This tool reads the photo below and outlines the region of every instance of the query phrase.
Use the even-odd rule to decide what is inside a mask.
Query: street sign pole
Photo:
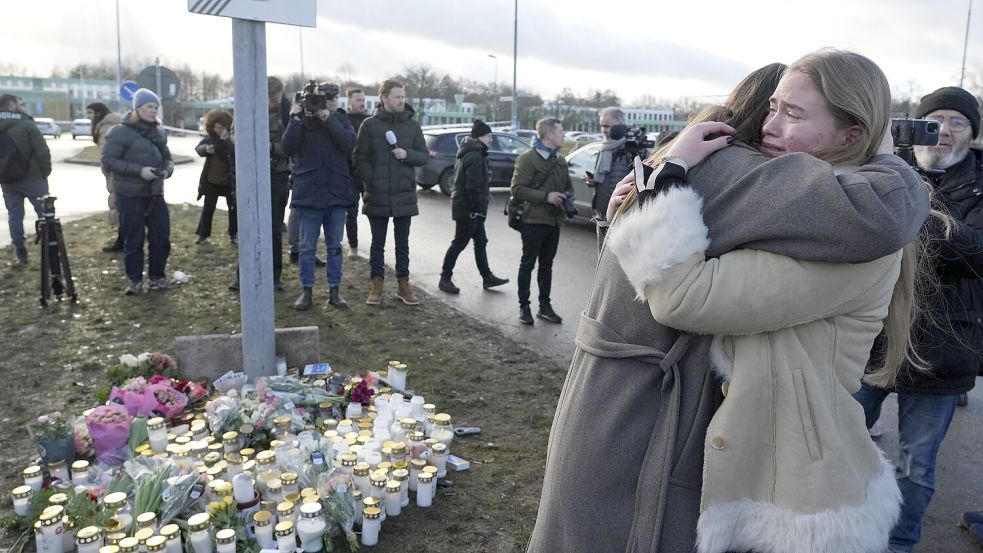
[[[242,344],[244,369],[250,380],[275,374],[275,329],[272,272],[272,256],[269,135],[265,22],[237,19],[232,19],[233,31],[233,47],[235,110],[236,174],[238,222]]]

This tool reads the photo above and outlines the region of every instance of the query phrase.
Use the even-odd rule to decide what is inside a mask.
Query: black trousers
[[[211,234],[213,217],[216,210],[217,202],[219,195],[206,193],[204,196],[204,205],[197,228],[196,233],[199,237],[208,238]],[[228,236],[231,238],[237,238],[237,218],[236,203],[234,198],[224,194],[228,211]]]
[[[346,222],[346,233],[349,246],[354,249],[358,247],[358,219],[359,211],[358,211],[360,195],[358,192],[355,192],[355,199],[354,204],[347,209]]]
[[[480,274],[484,277],[490,276],[486,247],[488,241],[484,225],[485,217],[478,217],[472,218],[469,217],[456,221],[455,235],[445,255],[443,262],[441,276],[451,278],[458,256],[467,247],[468,243],[473,241],[475,261]]]
[[[550,305],[550,297],[553,260],[557,251],[560,233],[559,226],[539,224],[523,224],[521,229],[522,251],[518,275],[518,290],[520,306],[529,306],[531,276],[533,267],[538,263],[537,281],[539,290],[539,304],[541,308]]]

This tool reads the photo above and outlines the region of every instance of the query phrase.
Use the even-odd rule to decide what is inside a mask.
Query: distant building
[[[544,103],[541,109],[545,115],[558,117],[563,122],[565,131],[577,131],[591,133],[599,133],[599,115],[600,109],[593,107],[568,105],[561,103]],[[686,120],[676,120],[672,110],[619,107],[625,114],[625,123],[631,127],[644,127],[647,132],[657,132],[662,133],[682,129],[686,124]]]
[[[25,77],[5,75],[0,75],[0,94],[8,93],[18,95],[24,100],[29,115],[43,117],[49,117],[59,120],[68,120],[85,116],[85,106],[94,101],[100,101],[112,106],[118,98],[115,81]]]

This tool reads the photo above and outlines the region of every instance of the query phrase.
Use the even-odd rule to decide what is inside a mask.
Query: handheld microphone
[[[386,140],[390,146],[391,150],[397,148],[397,139],[395,133],[391,130],[385,132],[385,136]]]

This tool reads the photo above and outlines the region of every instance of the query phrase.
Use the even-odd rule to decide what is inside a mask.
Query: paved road
[[[515,280],[521,246],[518,234],[507,227],[501,208],[508,196],[502,191],[494,192],[488,222],[490,264],[495,274],[512,279],[511,283],[493,291],[484,291],[469,248],[461,254],[454,277],[455,282],[462,290],[461,296],[450,296],[437,290],[441,261],[453,234],[448,200],[437,192],[420,190],[420,215],[413,220],[411,234],[411,278],[415,284],[428,290],[436,297],[468,314],[481,318],[500,328],[510,337],[528,345],[565,364],[570,360],[577,318],[590,288],[596,261],[596,243],[593,228],[582,223],[564,226],[554,269],[553,303],[556,309],[566,320],[561,326],[537,320],[534,328],[519,324],[516,318],[518,309]],[[967,509],[983,509],[983,423],[983,388],[981,384],[970,395],[970,406],[958,410],[951,431],[942,448],[936,496],[928,512],[918,553],[978,553],[983,550],[973,544],[954,523],[959,513]],[[64,220],[70,220],[105,210],[104,182],[98,168],[68,164],[61,161],[90,143],[63,138],[49,141],[56,167],[49,181],[52,193],[58,196],[58,214]],[[193,163],[180,166],[166,185],[166,199],[170,204],[194,203],[201,163],[197,158]],[[888,399],[882,420],[887,430],[879,442],[890,457],[897,460],[897,412],[895,400]],[[196,138],[170,138],[171,149],[177,154],[192,155]],[[370,240],[368,224],[360,224],[360,254],[366,256]],[[0,225],[0,247],[9,243],[6,225]],[[387,249],[387,262],[391,265],[394,260],[391,232]],[[224,223],[221,217],[216,217],[219,237]],[[0,207],[0,218],[6,219],[6,213]]]

